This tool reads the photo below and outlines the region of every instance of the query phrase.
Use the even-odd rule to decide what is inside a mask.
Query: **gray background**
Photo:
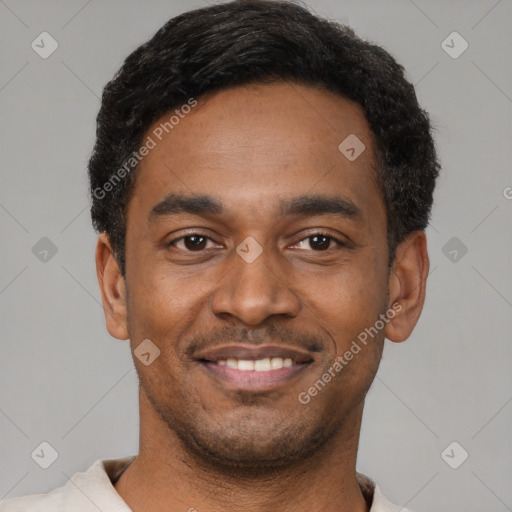
[[[512,450],[511,446],[512,400],[512,275],[511,198],[512,74],[510,63],[512,4],[511,0],[453,1],[308,1],[315,12],[349,23],[363,36],[381,44],[403,64],[423,106],[431,113],[443,170],[436,193],[432,221],[428,231],[431,266],[425,310],[411,339],[399,345],[387,341],[383,361],[367,400],[357,468],[377,480],[388,499],[418,511],[512,511]],[[99,458],[121,457],[138,451],[137,383],[128,343],[112,339],[106,331],[94,266],[95,236],[88,213],[86,163],[94,141],[95,120],[102,88],[131,51],[151,36],[169,18],[185,10],[206,5],[204,1],[56,1],[0,0],[1,68],[1,193],[0,197],[1,247],[0,300],[1,322],[0,395],[0,498],[52,490]],[[59,42],[58,50],[44,61],[31,47],[31,42],[45,30]],[[58,459],[45,471],[36,464],[30,454],[45,440],[58,452]],[[459,58],[453,60],[440,45],[451,32],[458,31],[470,46]],[[50,238],[58,252],[44,262],[31,250],[42,237]],[[465,449],[470,457],[455,470],[440,455],[453,440],[461,445],[447,451],[452,464],[459,462]],[[469,250],[462,257],[462,243]]]

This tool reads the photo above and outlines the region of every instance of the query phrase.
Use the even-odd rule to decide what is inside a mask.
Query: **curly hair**
[[[148,41],[130,54],[112,80],[105,86],[97,119],[96,142],[88,166],[90,185],[92,223],[97,232],[107,232],[123,276],[125,271],[126,208],[131,197],[137,166],[132,163],[132,172],[119,173],[140,147],[145,133],[157,119],[174,109],[206,94],[237,86],[286,80],[305,85],[321,87],[361,105],[374,137],[377,181],[382,193],[386,209],[389,266],[393,261],[397,245],[412,231],[425,229],[429,219],[436,179],[440,171],[428,114],[419,106],[413,85],[405,77],[403,67],[382,47],[359,38],[350,27],[317,16],[301,5],[281,0],[236,0],[231,2],[190,11],[171,19]]]

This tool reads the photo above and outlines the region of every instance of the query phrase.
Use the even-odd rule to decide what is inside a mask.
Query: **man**
[[[418,105],[413,86],[405,80],[402,67],[381,48],[359,39],[351,29],[316,17],[303,8],[285,1],[245,0],[188,12],[169,21],[151,40],[132,53],[104,91],[94,151],[89,164],[93,223],[99,234],[95,260],[108,331],[114,338],[129,339],[139,379],[140,443],[138,455],[115,460],[100,460],[65,486],[50,493],[6,500],[0,509],[5,512],[24,511],[245,511],[384,512],[400,510],[385,499],[373,481],[355,470],[364,399],[378,369],[385,337],[397,343],[409,338],[423,307],[429,265],[425,233],[439,169],[427,115]]]

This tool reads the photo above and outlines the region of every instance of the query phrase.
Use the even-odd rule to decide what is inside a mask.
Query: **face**
[[[374,157],[371,131],[359,106],[336,95],[310,87],[280,83],[233,88],[199,100],[198,105],[164,136],[141,162],[127,213],[126,254],[126,314],[117,320],[126,327],[133,351],[147,338],[161,353],[147,366],[134,356],[143,397],[157,413],[160,420],[189,449],[216,463],[243,465],[285,464],[310,455],[360,419],[363,400],[379,365],[385,330],[381,328],[355,351],[353,342],[378,321],[390,306],[386,234],[386,211],[373,169]],[[352,133],[365,144],[365,151],[350,161],[337,147]],[[168,114],[152,126],[148,135],[169,118]],[[121,338],[118,326],[109,332]],[[343,358],[342,370],[335,363]]]

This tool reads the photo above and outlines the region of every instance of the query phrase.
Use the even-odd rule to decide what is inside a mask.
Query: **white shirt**
[[[86,472],[78,472],[65,485],[45,494],[34,494],[0,501],[0,512],[99,512],[132,512],[115,489],[114,484],[122,471],[134,460],[135,455],[118,459],[98,459]],[[398,507],[392,504],[382,495],[378,486],[370,479],[363,474],[357,473],[358,481],[365,496],[371,496],[373,491],[373,499],[370,512],[411,512],[404,508]]]

